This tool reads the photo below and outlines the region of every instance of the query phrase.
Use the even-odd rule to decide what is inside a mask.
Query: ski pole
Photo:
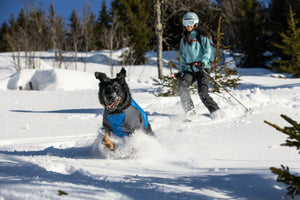
[[[211,80],[214,80],[212,81],[218,85],[218,86],[222,88],[232,97],[243,107],[245,108],[248,113],[249,109],[246,107],[236,98],[222,85],[217,82],[213,77],[211,77],[209,73],[204,70],[202,70],[203,72],[209,76]]]

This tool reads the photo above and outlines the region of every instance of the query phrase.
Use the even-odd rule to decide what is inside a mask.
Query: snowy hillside
[[[72,66],[67,70],[54,68],[53,53],[49,52],[41,53],[41,70],[26,70],[16,73],[13,67],[11,53],[0,53],[0,200],[21,199],[35,200],[46,199],[85,199],[122,200],[187,199],[191,200],[214,199],[240,199],[261,200],[290,199],[286,194],[286,186],[276,182],[276,176],[270,172],[269,167],[278,167],[282,164],[289,166],[292,173],[300,173],[300,157],[296,149],[279,146],[286,140],[285,136],[262,121],[266,120],[281,126],[289,125],[279,116],[283,113],[300,122],[300,79],[280,78],[272,72],[264,69],[238,69],[239,74],[243,74],[240,88],[230,92],[250,109],[249,113],[226,93],[219,95],[211,94],[225,114],[224,118],[213,120],[208,117],[208,112],[196,94],[192,97],[197,109],[197,118],[190,123],[182,123],[183,111],[178,97],[158,97],[157,93],[161,88],[154,86],[152,79],[157,77],[157,71],[155,53],[148,52],[149,64],[141,66],[125,66],[128,74],[127,80],[133,97],[142,108],[149,113],[149,119],[157,138],[147,136],[141,132],[137,132],[131,137],[119,142],[119,148],[113,155],[99,145],[98,131],[102,121],[103,108],[98,101],[98,81],[94,77],[94,71],[101,71],[110,75],[110,68],[108,64],[108,51],[88,53],[87,72],[83,72],[84,62],[78,62],[78,71],[73,71]],[[19,90],[20,87],[29,88],[30,81],[34,90]],[[120,70],[122,66],[114,66],[114,74]],[[116,64],[120,52],[114,54]],[[168,68],[164,68],[164,74],[170,73]],[[165,53],[164,58],[166,63],[169,55]],[[68,194],[60,196],[59,190]],[[136,151],[128,156],[132,149]]]

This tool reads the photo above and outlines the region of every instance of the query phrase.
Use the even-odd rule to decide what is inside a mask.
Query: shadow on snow
[[[51,146],[43,150],[33,151],[0,151],[0,153],[8,155],[25,156],[40,156],[44,155],[60,157],[69,158],[74,158],[78,159],[83,158],[81,159],[86,159],[94,157],[93,154],[92,150],[92,146],[84,147],[75,147],[63,149],[55,148]]]
[[[265,86],[257,84],[242,84],[238,86],[238,89],[243,90],[249,89],[253,89],[258,88],[266,90],[271,89],[278,89],[289,88],[300,87],[300,83],[290,83],[292,84],[287,84],[275,86]]]
[[[98,109],[94,108],[96,109],[72,109],[58,110],[42,111],[23,110],[9,110],[12,112],[29,113],[47,113],[70,114],[94,114],[99,115],[104,113],[104,108]]]
[[[37,185],[36,176],[40,182],[58,183],[57,182],[69,183],[79,185],[92,186],[101,189],[118,192],[130,198],[147,200],[158,199],[199,199],[203,200],[210,199],[283,199],[280,197],[285,197],[285,190],[276,189],[274,186],[278,184],[274,179],[269,179],[263,176],[263,174],[270,173],[269,170],[261,170],[260,174],[254,173],[212,174],[195,174],[192,176],[184,176],[168,178],[163,177],[130,175],[122,177],[125,181],[114,180],[114,179],[109,180],[107,176],[103,175],[95,176],[85,174],[81,171],[77,171],[71,174],[64,174],[48,171],[44,168],[32,163],[26,162],[21,159],[13,162],[0,161],[0,168],[1,184],[6,185],[20,184],[20,182],[27,185]],[[1,154],[18,155],[23,155],[27,153],[19,152],[0,152]],[[45,153],[46,151],[31,153],[36,155]],[[71,198],[72,193],[66,190]],[[228,171],[233,171],[233,168]]]

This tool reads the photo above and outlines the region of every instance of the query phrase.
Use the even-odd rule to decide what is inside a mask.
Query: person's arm
[[[209,69],[210,67],[209,59],[211,55],[211,44],[210,44],[211,42],[209,37],[203,37],[202,35],[201,40],[201,42],[203,46],[203,50],[204,50],[201,62],[202,63],[205,65],[204,69]]]
[[[186,68],[186,58],[184,50],[183,52],[184,45],[183,38],[181,38],[180,45],[179,53],[180,57],[180,69],[179,73],[183,74],[183,70],[184,72]]]

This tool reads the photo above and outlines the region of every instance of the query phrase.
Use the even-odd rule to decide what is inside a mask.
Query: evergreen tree
[[[102,2],[102,7],[98,17],[97,21],[99,25],[100,29],[103,28],[110,28],[110,24],[112,20],[110,16],[107,11],[106,1],[104,0]]]
[[[48,21],[49,21],[50,37],[50,48],[53,48],[55,53],[55,58],[57,61],[58,55],[57,41],[56,36],[57,35],[56,32],[57,32],[56,27],[56,14],[53,3],[50,6],[50,15]]]
[[[179,53],[177,53],[177,57],[176,61],[175,61],[169,57],[168,68],[169,66],[170,74],[168,75],[161,75],[163,76],[159,79],[156,79],[152,78],[152,81],[153,79],[155,85],[162,86],[162,91],[157,95],[160,96],[166,97],[171,96],[178,96],[177,88],[178,84],[178,80],[175,78],[174,77],[175,72],[179,69],[177,65],[175,64],[180,62],[180,58]]]
[[[145,52],[151,49],[150,40],[153,36],[153,27],[152,23],[153,15],[153,0],[114,0],[112,3],[112,12],[117,13],[120,17],[118,21],[119,25],[119,29],[125,32],[126,35],[128,35],[128,42],[130,50],[129,55],[133,57],[132,64],[145,64],[145,58],[144,56]]]
[[[83,49],[86,53],[84,68],[85,73],[86,71],[86,67],[88,55],[88,51],[92,49],[94,37],[93,32],[93,27],[95,23],[95,16],[91,11],[90,5],[86,2],[84,6],[84,12],[82,28],[83,44]]]
[[[8,42],[7,37],[9,26],[8,27],[7,23],[4,22],[1,27],[0,30],[0,52],[5,52],[10,51],[10,48]]]
[[[217,4],[212,1],[208,0],[204,1],[195,1],[195,5],[191,6],[192,11],[193,10],[195,9],[196,13],[198,13],[199,21],[199,25],[205,29],[208,30],[213,30],[212,32],[216,31],[218,27],[218,20],[220,15],[219,10],[219,8],[217,8]]]
[[[218,6],[220,10],[220,14],[222,17],[223,18],[222,29],[224,33],[224,45],[230,45],[234,51],[235,50],[237,49],[237,44],[236,33],[234,27],[234,23],[237,19],[236,20],[235,12],[237,9],[238,5],[238,1],[234,0],[217,0]]]
[[[300,77],[300,25],[298,28],[298,20],[294,18],[295,14],[293,12],[291,6],[290,8],[289,17],[287,21],[288,21],[288,30],[284,33],[279,33],[282,38],[282,44],[274,43],[275,47],[279,48],[283,53],[286,57],[281,59],[281,60],[276,61],[279,63],[279,67],[273,67],[276,69],[281,72],[291,73],[294,77]]]
[[[57,58],[59,62],[58,64],[58,68],[62,68],[61,67],[63,60],[63,51],[66,45],[66,41],[65,37],[67,32],[65,28],[64,22],[62,17],[60,15],[56,17],[56,25],[55,23],[56,29],[56,39],[57,43],[56,43],[58,51],[58,58]]]
[[[26,12],[26,18],[27,22],[25,30],[27,37],[25,37],[25,58],[26,68],[30,68],[37,69],[41,67],[41,62],[40,64],[39,59],[36,59],[37,55],[39,52],[47,50],[49,47],[49,40],[50,42],[49,35],[49,28],[47,22],[46,16],[44,12],[41,7],[38,7],[35,1],[29,1],[24,3]]]
[[[298,0],[291,0],[287,1],[283,0],[271,0],[270,4],[269,5],[269,13],[270,17],[269,21],[271,33],[272,41],[276,43],[280,43],[281,41],[280,33],[285,31],[288,29],[288,25],[286,22],[287,17],[288,19],[290,5],[293,8],[298,15],[295,19],[300,19],[300,15],[297,13],[300,13],[300,1]],[[273,50],[275,54],[275,56],[282,56],[281,52],[279,50],[278,52]]]
[[[81,28],[81,24],[78,16],[75,10],[72,10],[72,13],[70,19],[70,31],[68,35],[68,41],[71,48],[72,46],[75,56],[74,55],[75,66],[75,70],[77,70],[77,54],[79,50],[80,41],[82,38],[82,34],[81,36],[82,31]]]
[[[105,30],[109,29],[111,24],[112,20],[111,16],[108,14],[107,10],[106,1],[104,0],[102,2],[101,9],[99,12],[99,17],[98,15],[97,21],[94,27],[95,43],[97,49],[101,49],[105,48],[104,42],[103,39],[103,34],[107,33],[106,32]]]
[[[229,47],[224,45],[223,46],[224,34],[221,30],[222,18],[220,15],[219,19],[219,23],[217,31],[214,35],[216,36],[216,40],[215,51],[216,56],[214,62],[214,68],[212,69],[214,72],[214,77],[213,77],[215,81],[212,82],[213,86],[212,85],[213,91],[213,92],[217,92],[220,93],[222,89],[222,88],[219,87],[219,85],[215,83],[217,82],[221,85],[227,88],[235,88],[239,85],[240,77],[232,77],[232,75],[236,75],[237,74],[236,67],[232,68],[231,69],[228,65],[232,64],[227,62],[226,62],[223,57],[224,54],[229,51]],[[232,59],[231,61],[228,62],[232,62]]]
[[[16,50],[21,51],[27,51],[27,41],[29,37],[27,27],[28,29],[28,20],[23,9],[22,8],[20,12],[19,12],[17,20],[14,23],[14,18],[11,18],[10,23],[12,24],[11,28],[12,28],[10,33],[15,36],[11,39],[13,40],[16,39],[15,43],[20,43],[15,45],[19,47],[17,47]]]
[[[300,195],[300,176],[292,175],[289,171],[289,167],[284,167],[286,166],[281,165],[281,169],[273,167],[270,168],[273,173],[278,175],[277,178],[277,182],[281,182],[286,184],[287,185],[288,185],[287,191],[288,189],[287,195],[290,195],[293,200],[296,195]],[[281,117],[285,119],[290,125],[293,125],[290,127],[286,127],[282,128],[278,126],[267,121],[263,121],[273,127],[279,131],[287,135],[288,135],[288,139],[284,142],[286,143],[280,144],[283,146],[296,147],[298,151],[299,149],[300,151],[300,123],[298,123],[285,115],[281,115]]]
[[[65,43],[65,38],[66,32],[63,21],[62,17],[60,15],[56,16],[56,14],[53,3],[50,6],[50,14],[48,18],[49,27],[50,35],[50,48],[54,48],[55,58],[58,62],[58,68],[61,68],[61,66],[63,59],[62,53]]]
[[[21,51],[23,51],[27,52],[28,47],[28,38],[29,38],[27,29],[28,23],[25,14],[24,9],[21,9],[18,15],[18,17],[16,20],[13,13],[9,19],[9,24],[10,24],[7,36],[8,42],[10,47],[12,51],[13,62],[17,71],[21,71],[24,66],[22,66],[21,55]]]
[[[32,55],[29,56],[33,56],[35,55],[35,51],[43,51],[49,48],[49,29],[46,16],[40,4],[39,4],[34,0],[25,0],[23,1],[25,13],[24,14],[25,19],[23,23],[25,26],[24,30],[27,35],[27,37],[25,37],[27,41],[25,51],[29,51],[27,52]]]
[[[256,0],[238,0],[237,8],[235,12],[235,20],[233,23],[233,27],[236,33],[237,39],[238,41],[237,46],[245,55],[242,64],[243,67],[265,67],[265,59],[263,55],[265,43],[265,41],[263,33],[264,33],[263,29],[264,25],[262,19],[264,18],[261,11],[261,4]]]

